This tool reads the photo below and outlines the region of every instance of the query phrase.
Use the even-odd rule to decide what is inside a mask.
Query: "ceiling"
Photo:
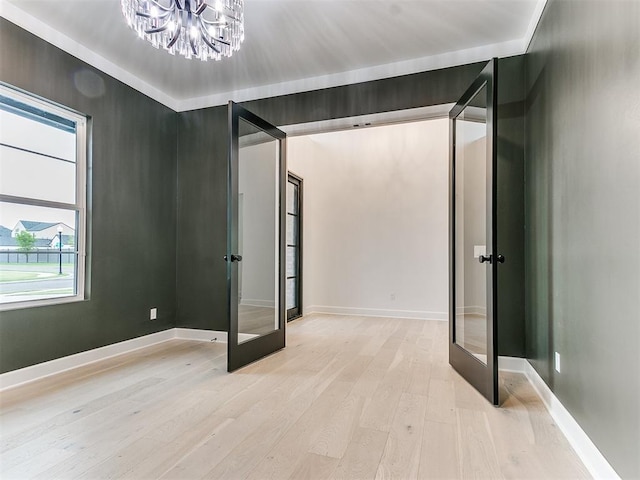
[[[205,62],[171,55],[138,38],[123,20],[119,0],[0,0],[0,15],[161,102],[177,111],[222,104],[230,99],[241,101],[399,75],[524,53],[547,0],[245,0],[245,40],[240,50],[230,58]]]

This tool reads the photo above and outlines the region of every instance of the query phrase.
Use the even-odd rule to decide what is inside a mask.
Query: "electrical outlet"
[[[556,352],[555,351],[554,360],[554,365],[556,372],[560,373],[561,371],[561,358],[560,353]]]
[[[157,318],[157,307],[156,309],[155,307],[150,309],[150,320],[156,320]]]
[[[391,301],[395,301],[396,299],[396,295],[397,294],[394,293],[390,294],[390,299]]]

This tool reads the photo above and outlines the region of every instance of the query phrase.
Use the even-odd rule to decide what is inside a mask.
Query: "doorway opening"
[[[280,127],[287,133],[288,169],[304,178],[304,224],[300,230],[302,234],[300,257],[304,265],[298,297],[302,302],[299,314],[320,313],[401,318],[448,320],[448,265],[447,261],[448,229],[448,113],[452,104],[432,107],[306,124]],[[287,290],[288,308],[294,296],[292,289],[296,285],[288,279]],[[288,256],[289,270],[297,267]],[[288,194],[288,206],[293,201]]]

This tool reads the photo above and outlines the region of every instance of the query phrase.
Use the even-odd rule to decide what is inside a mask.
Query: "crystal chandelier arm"
[[[169,27],[170,20],[167,20],[163,25],[150,29],[145,30],[143,31],[147,34],[159,33],[164,31],[168,29]]]
[[[161,4],[156,0],[148,0],[150,4],[151,4],[156,7],[160,10],[164,12],[172,12],[175,10],[176,6],[176,1],[174,0],[170,3],[173,5],[166,7]]]
[[[203,2],[204,8],[201,7],[202,10],[209,9],[214,11],[215,12],[220,13],[224,15],[228,18],[236,22],[237,22],[241,21],[233,14],[233,11],[229,9],[225,6],[223,6],[222,11],[217,10],[216,8],[204,2],[204,4]]]
[[[207,26],[223,26],[227,24],[229,22],[217,20],[213,21],[205,19],[201,17],[200,16],[200,21]]]
[[[169,49],[176,43],[180,36],[180,32],[182,28],[182,17],[178,16],[176,27],[173,33],[173,36],[169,42],[166,46],[166,49]]]
[[[195,27],[193,24],[192,13],[188,11],[187,22],[187,29],[189,42],[193,55],[197,56],[198,52],[196,46],[195,38],[195,34],[191,33],[193,32]]]
[[[224,40],[220,38],[217,38],[210,34],[207,27],[210,26],[215,26],[220,25],[220,23],[207,21],[200,16],[200,29],[202,38],[207,41],[205,43],[211,47],[214,42],[220,43],[229,46],[231,46],[230,42]],[[214,50],[219,51],[218,48]]]
[[[201,32],[201,37],[204,42],[206,45],[217,53],[219,54],[220,52],[220,50],[208,39],[206,34],[203,32]]]
[[[141,12],[137,11],[135,12],[136,16],[152,19],[154,18],[163,19],[172,14],[172,11],[167,11],[161,14],[156,15],[154,16],[149,13]]]
[[[196,15],[199,16],[209,7],[206,2],[207,1],[202,1],[202,2],[195,12]]]

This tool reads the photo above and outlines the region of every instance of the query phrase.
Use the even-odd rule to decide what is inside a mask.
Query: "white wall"
[[[303,257],[303,305],[305,312],[314,311],[447,319],[448,304],[448,119],[439,119],[420,122],[288,138],[288,169],[304,178]]]

